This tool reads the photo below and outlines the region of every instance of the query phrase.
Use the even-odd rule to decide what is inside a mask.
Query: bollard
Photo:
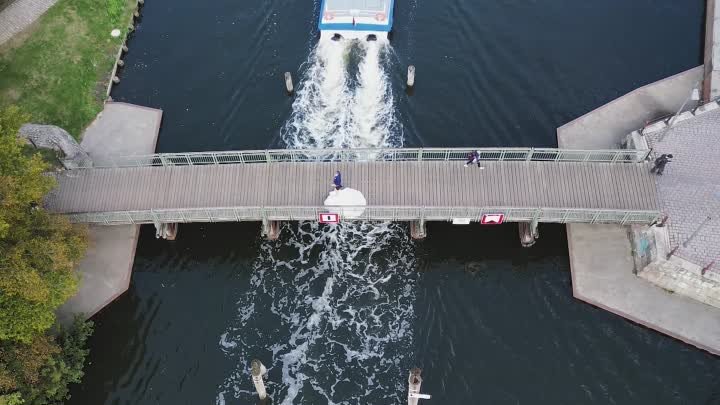
[[[285,72],[285,79],[286,89],[288,94],[292,94],[294,90],[293,82],[291,73],[289,72]]]
[[[411,64],[408,68],[407,81],[407,86],[411,88],[412,87],[414,87],[415,81],[415,66]]]
[[[119,77],[117,76],[113,76],[112,81],[114,84],[118,84],[120,81]]]
[[[123,67],[124,65],[124,61],[121,59],[120,58],[117,62],[117,64],[119,67]]]
[[[419,400],[417,396],[420,392],[421,385],[422,381],[421,374],[421,369],[417,368],[413,368],[410,372],[408,382],[409,386],[408,393],[408,405],[417,405]]]
[[[263,400],[267,397],[267,393],[264,385],[263,376],[267,371],[266,369],[259,360],[252,360],[251,365],[251,371],[253,383],[255,387],[260,399]]]

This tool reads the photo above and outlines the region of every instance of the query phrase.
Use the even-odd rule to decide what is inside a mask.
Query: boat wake
[[[391,50],[389,43],[386,39],[371,42],[359,41],[328,41],[321,41],[311,53],[303,80],[299,86],[291,115],[281,131],[282,138],[289,148],[351,148],[402,147],[402,129],[397,121],[393,96],[386,68]]]
[[[216,404],[249,403],[255,395],[249,372],[251,359],[258,358],[268,369],[267,388],[275,404],[345,405],[401,402],[405,394],[405,380],[411,361],[416,276],[412,249],[407,230],[396,224],[348,223],[325,227],[316,223],[285,224],[279,241],[264,243],[250,280],[252,292],[240,298],[237,317],[220,339],[220,347],[238,366],[220,387]],[[386,40],[373,42],[345,41],[320,41],[309,57],[305,74],[297,92],[291,115],[280,133],[288,149],[398,147],[402,145],[402,130],[397,121],[392,91],[386,70],[390,48]]]
[[[219,405],[238,399],[240,403],[249,403],[255,395],[249,373],[250,360],[259,358],[268,368],[268,391],[274,403],[285,405],[296,404],[367,404],[370,397],[374,403],[400,403],[405,394],[406,374],[410,367],[416,276],[411,242],[407,235],[407,230],[396,224],[347,223],[335,226],[323,226],[313,223],[304,223],[299,226],[287,224],[283,229],[280,242],[265,243],[250,282],[254,290],[238,302],[238,315],[234,323],[220,338],[221,349],[237,363],[237,369],[223,384],[216,400]]]

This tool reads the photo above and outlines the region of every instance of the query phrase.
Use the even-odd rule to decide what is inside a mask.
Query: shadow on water
[[[245,289],[250,276],[250,263],[254,260],[260,240],[258,223],[181,225],[177,241],[156,240],[153,226],[142,227],[129,291],[93,318],[97,328],[90,340],[91,352],[83,384],[74,386],[69,404],[137,404],[146,403],[193,404],[214,402],[216,386],[235,365],[219,349],[217,341],[226,328],[227,319],[234,316],[239,289]]]
[[[493,404],[531,403],[536,404],[576,403],[589,404],[690,404],[716,401],[720,363],[713,356],[572,298],[565,226],[541,225],[539,242],[531,249],[520,248],[516,224],[492,227],[433,224],[428,227],[429,237],[419,246],[418,254],[423,274],[417,296],[415,337],[417,365],[424,369],[424,391],[451,403],[461,403],[468,400],[468,395],[491,398]],[[688,374],[678,375],[680,369],[687,370]]]

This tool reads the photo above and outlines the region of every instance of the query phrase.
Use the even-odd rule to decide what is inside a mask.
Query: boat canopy
[[[343,14],[359,16],[368,15],[374,16],[378,13],[388,13],[389,0],[325,0],[325,11],[334,13],[339,16]]]

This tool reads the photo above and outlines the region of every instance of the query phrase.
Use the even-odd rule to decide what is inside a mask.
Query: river
[[[431,223],[426,241],[411,241],[403,224],[344,224],[335,228],[306,224],[285,224],[279,242],[262,241],[257,224],[182,224],[177,242],[157,241],[150,226],[142,229],[130,290],[94,318],[96,330],[83,383],[73,388],[70,405],[254,404],[248,361],[257,357],[269,368],[268,391],[276,404],[405,404],[407,372],[414,365],[423,368],[423,390],[434,397],[426,404],[720,404],[720,361],[711,355],[572,298],[566,237],[563,226],[543,225],[537,246],[521,249],[514,225],[491,228]],[[665,0],[429,1],[397,0],[395,30],[390,43],[318,46],[317,18],[320,3],[283,0],[147,0],[113,99],[164,109],[164,120],[157,148],[160,152],[275,148],[387,146],[557,146],[555,128],[635,88],[701,64],[704,1]],[[407,64],[417,65],[417,87],[411,96],[402,87]],[[292,71],[299,89],[294,98],[285,96],[282,73]]]

